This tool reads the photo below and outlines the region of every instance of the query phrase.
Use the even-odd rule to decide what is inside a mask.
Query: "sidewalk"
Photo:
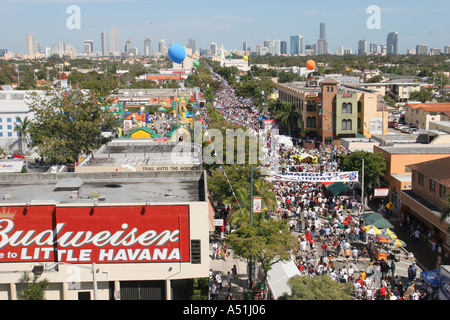
[[[243,294],[248,287],[248,280],[247,261],[235,256],[232,249],[230,249],[231,255],[226,258],[212,259],[212,243],[211,241],[209,245],[210,249],[209,259],[209,265],[212,270],[215,274],[220,271],[222,276],[223,283],[220,292],[219,296],[219,300],[226,300],[229,291],[234,299],[240,300]],[[236,265],[237,273],[237,279],[232,279],[231,289],[229,290],[227,280],[227,276],[228,272],[232,273],[231,271],[234,265]],[[215,234],[212,240],[213,241],[216,241],[220,249],[223,243],[223,239],[220,239],[220,236]]]

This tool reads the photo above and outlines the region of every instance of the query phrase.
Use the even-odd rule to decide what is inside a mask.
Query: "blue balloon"
[[[183,62],[186,57],[186,52],[185,48],[181,44],[175,43],[169,47],[168,53],[169,57],[174,63],[178,63],[179,64]]]

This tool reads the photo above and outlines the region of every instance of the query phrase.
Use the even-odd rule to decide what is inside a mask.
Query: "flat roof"
[[[447,145],[438,145],[440,146],[433,145],[429,145],[419,144],[414,146],[410,144],[406,146],[405,145],[395,146],[378,146],[378,148],[391,154],[450,154],[450,145],[446,144]]]
[[[181,142],[157,142],[147,139],[115,139],[103,146],[94,153],[93,157],[80,164],[82,166],[120,166],[125,165],[138,166],[161,165],[202,165],[202,149],[200,145]]]
[[[1,174],[0,187],[0,206],[28,203],[38,205],[42,205],[51,203],[60,204],[91,205],[96,202],[107,204],[157,203],[190,202],[207,201],[206,190],[206,180],[204,171],[183,171],[169,172],[133,172],[87,173],[62,173],[48,174],[44,173],[34,174],[27,173],[17,174]],[[78,191],[78,196],[72,195]]]

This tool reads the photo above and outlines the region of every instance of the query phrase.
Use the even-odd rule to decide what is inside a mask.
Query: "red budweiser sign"
[[[0,207],[0,262],[56,262],[79,263],[123,263],[154,262],[190,262],[189,245],[189,206],[185,205],[175,206],[167,206],[114,206],[78,207],[35,206],[25,207]]]

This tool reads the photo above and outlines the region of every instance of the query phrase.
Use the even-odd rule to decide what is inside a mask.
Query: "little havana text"
[[[146,261],[179,261],[181,258],[179,248],[174,248],[170,250],[166,248],[151,250],[147,248],[143,249],[121,249],[117,250],[113,249],[103,249],[99,250],[98,255],[94,260],[101,262],[111,262]],[[74,262],[91,262],[92,258],[93,250],[89,249],[75,250],[64,250],[45,247],[46,248],[36,248],[33,250],[28,250],[28,248],[22,248],[20,256],[20,260],[36,260],[43,261],[52,259],[51,252],[56,251],[57,255],[57,261]]]

